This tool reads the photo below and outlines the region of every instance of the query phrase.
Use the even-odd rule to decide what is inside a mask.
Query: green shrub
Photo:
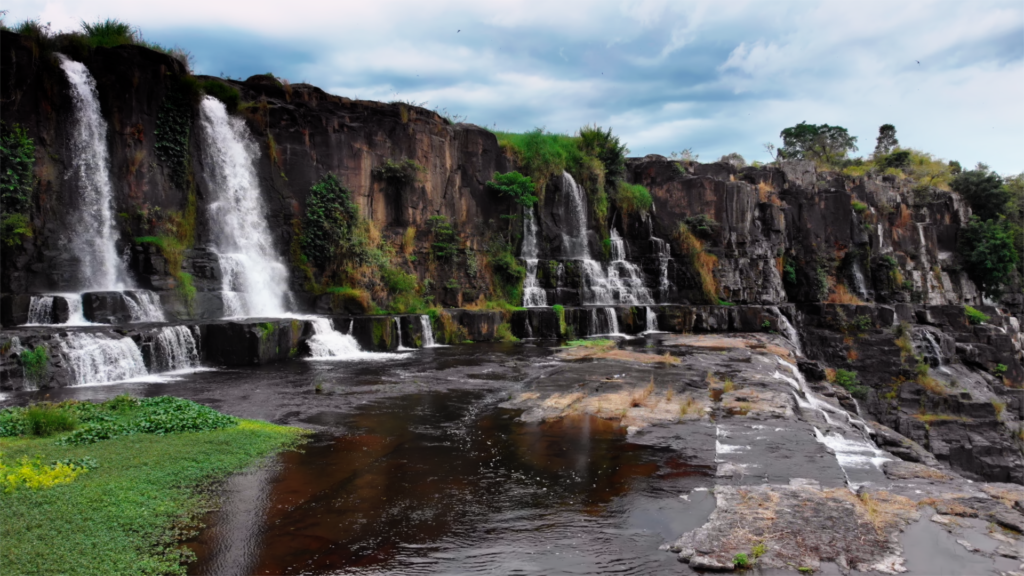
[[[5,214],[0,221],[0,237],[5,245],[10,246],[16,246],[22,243],[25,237],[30,237],[33,235],[30,221],[26,215],[17,213]]]
[[[653,205],[653,201],[649,192],[644,186],[637,184],[630,184],[620,181],[618,184],[615,199],[616,203],[625,216],[626,215],[645,213],[649,211]]]
[[[990,319],[990,317],[982,312],[970,306],[964,306],[965,313],[970,324],[977,325],[987,323]]]
[[[120,20],[108,18],[108,19],[91,24],[83,21],[80,26],[93,47],[113,47],[125,44],[137,44],[141,39],[141,34],[138,29]]]
[[[120,418],[94,418],[70,434],[58,440],[57,445],[78,445],[89,444],[116,437],[137,434],[154,434],[161,435],[174,433],[206,431],[235,426],[238,422],[237,418],[220,413],[209,407],[181,398],[164,396],[141,399],[137,408],[128,415]],[[106,410],[107,406],[99,405]]]
[[[867,397],[868,388],[859,384],[859,379],[856,372],[842,369],[837,370],[834,382],[847,390],[850,394],[856,398],[863,399]]]
[[[391,294],[399,294],[412,292],[416,290],[418,283],[417,277],[400,269],[388,267],[381,270],[381,278]]]
[[[559,304],[552,305],[553,312],[555,313],[558,319],[559,325],[559,335],[563,337],[567,335],[567,326],[565,316],[565,310],[563,306]]]
[[[15,213],[27,213],[31,208],[34,185],[33,169],[35,160],[35,148],[34,141],[28,137],[26,130],[18,124],[14,124],[9,127],[5,122],[0,121],[0,169],[0,208],[5,216]]]
[[[539,193],[551,177],[559,174],[564,170],[576,174],[582,166],[583,156],[575,139],[567,135],[546,133],[541,127],[525,133],[517,133],[495,132],[500,146],[518,161],[519,165],[533,180]]]
[[[494,173],[493,180],[487,182],[487,187],[492,190],[504,196],[509,196],[518,204],[527,209],[531,208],[537,203],[538,199],[533,193],[536,187],[532,179],[516,171],[513,171],[505,174]]]
[[[999,376],[1003,376],[1008,370],[1008,366],[999,362],[992,371],[994,375]]]
[[[24,413],[25,429],[31,434],[39,436],[49,436],[56,433],[74,430],[78,424],[77,419],[66,410],[54,406],[42,404],[29,407]]]
[[[418,174],[427,170],[424,167],[411,159],[406,159],[396,162],[389,159],[379,166],[371,170],[374,177],[384,181],[390,186],[395,189],[400,189],[413,182],[418,178]]]
[[[739,553],[734,556],[733,561],[734,565],[738,568],[743,569],[750,567],[750,563],[748,555],[745,553]]]
[[[498,325],[496,329],[496,340],[504,342],[516,342],[520,340],[513,335],[510,323],[505,322]]]
[[[973,215],[968,224],[960,229],[957,250],[963,263],[963,269],[984,294],[994,297],[1001,295],[1003,285],[1009,281],[1020,257],[1019,248],[1015,246],[1017,235],[1012,222],[1001,216],[996,220],[984,221]]]
[[[855,200],[850,203],[856,213],[860,214],[864,212],[869,208],[867,204]]]
[[[37,345],[31,350],[26,350],[20,353],[20,357],[26,379],[37,384],[45,377],[49,367],[49,359],[47,347],[41,345]]]
[[[201,83],[201,88],[205,93],[220,100],[225,106],[229,113],[237,112],[241,99],[239,91],[234,87],[220,80],[208,80]]]
[[[513,252],[513,245],[499,235],[495,235],[488,246],[488,259],[493,275],[495,287],[500,294],[507,301],[518,306],[522,301],[522,290],[523,282],[526,276],[526,269],[520,262]]]
[[[428,223],[431,229],[433,236],[433,241],[431,245],[430,252],[435,259],[449,261],[453,260],[458,255],[459,243],[459,238],[457,232],[446,216],[440,215],[435,215],[428,218]]]
[[[1007,214],[1006,207],[1011,198],[1011,193],[1004,185],[1003,179],[997,174],[980,165],[979,169],[963,172],[955,177],[950,184],[953,190],[961,194],[971,207],[972,213],[982,221],[995,220],[1001,215]]]
[[[349,250],[352,246],[352,239],[354,231],[359,222],[359,209],[351,199],[351,192],[342,186],[336,176],[329,172],[311,187],[307,197],[305,217],[302,226],[302,235],[300,241],[302,253],[318,267],[323,268],[333,262],[336,256]]]

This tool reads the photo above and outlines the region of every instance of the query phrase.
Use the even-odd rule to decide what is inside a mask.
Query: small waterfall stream
[[[113,195],[109,171],[110,162],[107,141],[107,125],[102,115],[95,81],[85,66],[58,54],[61,67],[70,82],[74,113],[71,135],[71,164],[68,174],[77,177],[78,209],[70,219],[71,243],[80,262],[79,288],[89,290],[119,290],[125,287],[124,269],[115,246],[117,237],[113,217]]]
[[[353,336],[336,331],[333,327],[330,319],[311,317],[309,319],[315,334],[307,340],[310,351],[310,360],[334,360],[338,361],[384,359],[396,359],[408,357],[410,354],[383,353],[367,352],[362,350]]]
[[[267,222],[255,166],[259,151],[243,120],[229,116],[222,102],[206,95],[200,105],[201,135],[212,199],[209,209],[211,228],[214,232],[214,249],[219,258],[223,275],[222,288],[224,293],[242,293],[224,297],[226,316],[279,316],[285,313],[285,294],[288,284],[288,272],[273,244],[273,236]]]
[[[524,236],[522,248],[522,257],[526,262],[527,276],[524,281],[523,307],[540,307],[547,306],[546,295],[545,291],[539,287],[537,279],[538,258],[537,243],[537,228],[532,208],[524,210]]]
[[[411,349],[406,347],[402,344],[402,335],[400,319],[397,316],[393,318],[397,331],[398,345],[396,349],[399,351],[407,351]]]
[[[659,332],[657,320],[657,316],[651,307],[645,307],[645,333],[654,333]]]
[[[438,346],[435,342],[434,336],[432,332],[432,328],[430,318],[428,315],[419,315],[422,333],[422,348],[429,348]]]
[[[123,293],[123,297],[130,311],[132,322],[162,322],[166,320],[159,302],[159,297],[153,292],[146,290],[134,290]]]
[[[156,375],[161,373],[192,369],[200,367],[199,340],[198,331],[185,326],[162,327],[152,339],[152,349],[151,367],[147,369],[143,354],[135,340],[129,337],[113,338],[102,334],[70,333],[56,339],[58,351],[67,363],[75,386],[97,385]]]
[[[31,297],[26,325],[51,325],[55,324],[68,326],[87,325],[92,324],[85,320],[83,312],[82,294],[68,293],[57,293],[48,295],[35,296]],[[53,323],[54,306],[56,298],[62,298],[68,304],[68,321],[61,323]]]
[[[163,327],[154,341],[154,353],[153,364],[158,372],[168,372],[198,367],[200,363],[198,330],[194,331],[190,328],[185,326]]]

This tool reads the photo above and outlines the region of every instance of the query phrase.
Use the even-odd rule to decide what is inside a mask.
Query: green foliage
[[[501,296],[507,301],[514,304],[522,303],[522,290],[523,282],[526,276],[526,268],[520,263],[513,250],[514,246],[499,235],[495,235],[488,246],[488,259],[493,275],[495,287]]]
[[[168,88],[157,117],[155,149],[158,157],[169,169],[172,181],[180,190],[188,190],[190,174],[189,146],[193,116],[193,104],[198,98],[199,90],[193,77],[170,76],[168,83]]]
[[[435,215],[428,218],[428,223],[433,235],[433,241],[431,245],[430,253],[434,258],[444,261],[451,261],[457,256],[459,247],[459,238],[457,232],[446,216],[440,215]]]
[[[624,215],[645,213],[649,211],[653,205],[653,200],[648,190],[644,186],[637,184],[629,184],[623,181],[619,181],[616,191],[615,200],[617,205]]]
[[[974,325],[978,325],[986,323],[990,320],[990,317],[982,312],[970,306],[964,306],[965,313],[970,324]]]
[[[738,553],[733,557],[733,562],[736,567],[741,569],[745,569],[751,566],[751,564],[748,555],[745,553]]]
[[[351,201],[351,192],[342,186],[334,174],[329,172],[311,187],[307,197],[305,217],[303,222],[300,243],[302,254],[320,268],[325,268],[334,261],[337,256],[351,248],[353,232],[359,221],[359,208]]]
[[[416,290],[418,283],[416,276],[397,268],[388,267],[381,270],[381,278],[385,285],[392,294],[398,294],[412,292]]]
[[[241,99],[239,91],[234,87],[220,80],[212,79],[202,82],[201,87],[203,92],[220,100],[225,106],[229,113],[237,112]]]
[[[74,415],[67,410],[57,406],[46,404],[39,404],[30,407],[23,412],[24,421],[23,428],[24,433],[39,436],[49,436],[56,433],[71,431],[77,427],[78,421]]]
[[[603,167],[607,184],[612,184],[621,181],[625,174],[625,159],[629,151],[625,144],[621,143],[619,137],[613,135],[611,129],[603,130],[596,125],[590,126],[585,126],[579,130],[578,143],[579,149],[584,155],[597,158],[601,163]]]
[[[874,153],[877,156],[888,154],[895,148],[899,146],[899,142],[896,138],[896,128],[891,124],[883,124],[879,129],[879,134],[876,140],[876,145]]]
[[[520,166],[534,181],[539,192],[549,179],[565,170],[575,174],[583,164],[583,155],[578,146],[575,139],[567,135],[546,133],[541,127],[525,133],[517,133],[495,132],[500,146],[517,160]]]
[[[703,240],[710,240],[717,234],[720,224],[707,214],[698,214],[698,215],[685,218],[683,222],[695,236]]]
[[[495,336],[498,341],[507,342],[516,342],[520,340],[513,335],[510,324],[505,322],[498,325],[496,329]]]
[[[1007,204],[1011,198],[1011,191],[1004,186],[1003,179],[997,174],[986,169],[963,172],[954,178],[951,184],[953,190],[961,194],[971,207],[972,213],[982,221],[995,220],[1006,213]]]
[[[516,171],[514,171],[504,174],[495,173],[492,181],[487,182],[488,188],[504,196],[509,196],[518,204],[527,209],[531,208],[537,203],[538,199],[533,193],[536,187],[532,179]]]
[[[34,185],[33,169],[35,158],[35,146],[33,140],[28,138],[26,130],[15,123],[9,128],[6,123],[0,121],[0,209],[3,215],[0,221],[0,238],[6,246],[15,246],[21,243],[24,237],[32,236],[32,229],[28,214],[31,208]]]
[[[957,249],[963,263],[963,269],[984,294],[994,297],[1001,295],[1003,284],[1009,281],[1020,257],[1020,248],[1014,244],[1018,236],[1011,222],[1004,217],[994,220],[984,221],[973,215],[968,224],[962,227],[959,235]]]
[[[597,348],[616,347],[617,343],[613,340],[609,339],[592,339],[590,340],[574,340],[565,342],[565,346],[570,348],[575,347]]]
[[[867,397],[868,388],[864,386],[860,385],[858,376],[856,372],[842,369],[836,370],[835,383],[845,389],[856,398],[863,399]]]
[[[559,326],[559,335],[563,337],[566,336],[568,332],[566,322],[564,305],[556,304],[552,306],[553,313],[554,312],[558,318]]]
[[[49,357],[47,348],[41,345],[37,345],[31,350],[25,350],[20,354],[20,358],[24,371],[26,379],[34,383],[39,383],[47,373],[49,366]]]
[[[413,160],[407,159],[396,162],[389,159],[379,166],[371,170],[374,177],[384,181],[390,186],[395,189],[399,189],[403,188],[410,183],[416,181],[419,173],[426,172],[425,168]]]
[[[911,166],[911,151],[907,150],[897,150],[889,154],[887,154],[876,158],[875,164],[880,170],[894,169],[903,171]]]
[[[851,204],[853,208],[856,213],[861,214],[868,210],[868,204],[857,201],[852,201]]]
[[[95,47],[113,47],[125,44],[137,44],[141,39],[141,34],[137,28],[118,20],[109,18],[92,24],[82,21],[81,27],[86,36],[90,40],[90,44]]]
[[[257,324],[257,329],[260,331],[261,339],[266,340],[272,335],[275,329],[275,324],[268,322]]]
[[[190,529],[210,508],[209,492],[202,488],[246,467],[279,450],[289,448],[301,439],[302,431],[244,419],[237,426],[204,432],[166,435],[143,434],[84,445],[57,446],[52,438],[30,437],[0,440],[5,457],[17,462],[23,458],[89,471],[70,482],[45,490],[19,490],[0,496],[0,540],[3,544],[3,573],[21,574],[157,575],[186,573],[185,563],[194,558],[187,548],[180,546],[181,531]],[[117,419],[128,416],[96,404],[79,403],[76,410]]]
[[[194,301],[197,291],[193,282],[193,277],[190,273],[178,272],[176,280],[176,290],[189,311],[193,313]]]
[[[784,258],[783,269],[783,278],[784,282],[790,285],[796,285],[796,266],[792,259],[788,258]]]
[[[992,371],[993,374],[997,376],[1003,376],[1008,370],[1008,366],[999,362]]]
[[[754,559],[760,558],[762,556],[767,552],[767,548],[764,542],[760,542],[752,548],[752,555]]]
[[[209,407],[184,399],[166,396],[141,399],[135,410],[121,411],[117,417],[97,411],[87,415],[89,420],[82,419],[84,425],[68,435],[58,440],[57,444],[64,446],[89,444],[118,437],[139,434],[155,434],[159,435],[188,432],[198,432],[235,426],[239,423],[237,418],[220,413]]]
[[[850,152],[857,151],[856,141],[857,137],[849,135],[847,129],[839,126],[830,126],[826,124],[814,125],[803,122],[797,125],[781,131],[780,136],[783,140],[783,147],[778,149],[780,157],[787,159],[804,159],[813,160],[829,167],[838,165]]]

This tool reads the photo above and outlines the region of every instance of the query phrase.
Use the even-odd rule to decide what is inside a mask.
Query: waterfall
[[[929,346],[931,354],[935,357],[938,366],[941,366],[944,362],[944,356],[942,352],[941,346],[932,332],[923,329],[925,340]]]
[[[591,333],[587,336],[600,335],[611,335],[615,336],[620,335],[615,309],[611,307],[597,308],[598,307],[590,308],[590,317]],[[602,332],[602,328],[607,329]]]
[[[142,354],[134,341],[128,337],[114,339],[103,335],[71,333],[59,340],[59,348],[68,365],[76,386],[91,384],[100,384],[130,379],[148,375]]]
[[[397,316],[393,318],[397,331],[398,345],[396,349],[399,351],[406,351],[411,349],[405,347],[402,343],[402,334],[401,330],[400,321]]]
[[[617,316],[614,308],[608,307],[603,309],[605,314],[609,329],[608,333],[612,335],[616,335],[620,334],[617,320]]]
[[[858,487],[849,477],[852,470],[874,467],[880,471],[882,462],[892,459],[889,454],[879,449],[870,438],[869,428],[866,423],[845,411],[819,399],[807,386],[803,376],[796,367],[780,358],[778,364],[789,372],[790,377],[776,370],[773,376],[789,383],[794,389],[794,395],[799,407],[818,412],[829,425],[843,429],[856,437],[851,439],[837,432],[822,433],[817,427],[813,427],[816,439],[833,451],[850,487],[854,489]],[[829,413],[846,418],[846,424],[841,424],[829,417]]]
[[[607,270],[590,256],[587,239],[586,199],[584,190],[576,183],[568,172],[563,172],[563,213],[567,216],[562,225],[563,236],[562,258],[580,261],[583,272],[583,288],[581,296],[584,304],[611,304],[652,305],[654,301],[645,285],[639,268],[628,260],[624,240],[614,228],[610,231],[611,257]]]
[[[310,360],[361,360],[384,359],[395,359],[407,357],[409,354],[380,353],[366,352],[361,349],[356,341],[351,335],[338,332],[333,328],[329,319],[321,318],[309,318],[315,334],[306,341],[310,349]]]
[[[53,296],[32,296],[30,302],[28,314],[28,324],[34,325],[52,324],[52,309],[54,298]]]
[[[123,294],[123,297],[129,309],[132,322],[164,322],[165,318],[159,303],[159,297],[153,292],[146,290],[132,290]]]
[[[63,299],[68,305],[68,318],[66,322],[55,324],[72,326],[92,324],[85,320],[83,312],[82,295],[72,293],[58,293],[47,295],[35,296],[31,297],[26,325],[53,325],[53,310],[56,297]]]
[[[199,366],[200,361],[198,339],[198,334],[194,335],[192,330],[185,326],[163,327],[158,334],[154,342],[153,368],[160,372],[182,370]]]
[[[645,332],[650,333],[658,332],[659,331],[656,314],[654,312],[651,307],[645,307],[645,314],[646,318],[645,327],[646,327]]]
[[[77,195],[80,209],[70,217],[71,245],[79,259],[80,272],[79,287],[88,290],[119,290],[125,287],[123,264],[118,257],[115,244],[117,237],[113,217],[113,198],[109,170],[109,155],[107,143],[107,125],[102,116],[95,82],[85,65],[58,54],[60,64],[71,86],[74,114],[71,130],[71,163],[67,175],[75,175],[78,180]]]
[[[792,325],[784,314],[776,307],[772,307],[769,309],[777,315],[780,333],[794,345],[796,356],[802,356],[802,348],[798,332]]]
[[[212,201],[209,207],[214,250],[218,255],[223,274],[222,290],[226,292],[243,292],[245,297],[233,300],[231,305],[242,304],[227,313],[234,315],[263,316],[278,316],[284,313],[284,294],[288,285],[288,272],[274,248],[271,231],[268,225],[255,168],[255,160],[259,154],[258,146],[253,141],[243,120],[229,116],[222,102],[206,95],[200,105],[201,131],[209,189]]]
[[[437,346],[435,342],[430,319],[428,315],[419,315],[422,333],[422,348],[429,348]]]
[[[527,276],[524,281],[523,306],[528,307],[538,307],[547,305],[545,290],[539,287],[536,276],[539,263],[537,245],[537,228],[532,208],[526,208],[524,212],[524,236],[522,250],[522,258],[526,261]]]
[[[866,284],[861,263],[859,259],[854,259],[852,270],[854,280],[853,285],[855,294],[860,298],[866,300],[868,299]]]

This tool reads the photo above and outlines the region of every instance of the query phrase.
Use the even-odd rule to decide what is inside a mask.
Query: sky
[[[704,163],[736,151],[749,161],[770,159],[764,143],[780,144],[779,131],[800,122],[843,126],[858,138],[859,156],[872,153],[880,124],[895,124],[900,143],[970,167],[982,161],[1003,175],[1024,172],[1024,2],[811,1],[599,1],[419,0],[316,3],[199,1],[154,2],[133,0],[47,1],[6,0],[7,25],[35,17],[59,30],[77,30],[80,22],[114,17],[138,26],[148,41],[185,48],[194,56],[194,73],[241,78],[268,71],[293,83],[309,82],[331,93],[352,98],[414,102],[492,129],[517,132],[537,128],[570,134],[588,123],[612,128],[636,156],[692,150]]]

